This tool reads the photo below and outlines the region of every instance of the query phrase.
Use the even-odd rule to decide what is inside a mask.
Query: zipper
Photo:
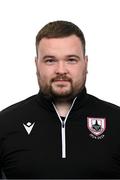
[[[66,158],[66,142],[65,129],[65,124],[63,120],[61,124],[62,127],[61,127],[62,141],[62,158]]]
[[[55,105],[54,106],[54,102],[53,105],[55,110],[61,123],[61,135],[62,149],[62,158],[66,158],[66,131],[65,133],[66,127],[66,122],[70,113],[73,106],[77,97],[73,100],[73,102],[66,116],[64,121],[62,120],[59,114]]]

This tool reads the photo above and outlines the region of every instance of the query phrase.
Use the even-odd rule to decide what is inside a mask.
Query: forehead
[[[70,50],[71,53],[83,51],[81,40],[75,35],[72,35],[67,37],[61,38],[43,38],[40,42],[38,48],[38,54],[39,52],[42,53],[46,52],[49,53],[53,52],[57,52],[59,51],[61,53],[68,51],[68,54]]]

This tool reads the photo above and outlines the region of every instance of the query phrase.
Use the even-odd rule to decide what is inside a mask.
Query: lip
[[[67,80],[56,80],[53,82],[70,82]]]

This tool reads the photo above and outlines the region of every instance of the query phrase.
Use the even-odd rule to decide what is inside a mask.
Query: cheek
[[[47,83],[48,84],[53,76],[51,71],[48,70],[44,68],[41,68],[38,70],[39,74],[39,79],[42,84],[46,84]]]
[[[75,68],[77,69],[72,69],[71,74],[74,79],[78,79],[83,73],[83,69],[81,68]]]
[[[86,68],[84,67],[80,67],[82,68],[77,68],[73,71],[72,71],[71,75],[72,73],[72,78],[74,82],[79,82],[83,80],[85,78],[86,74]]]

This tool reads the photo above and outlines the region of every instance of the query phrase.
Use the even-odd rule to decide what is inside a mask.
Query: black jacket
[[[58,115],[51,100],[46,99],[41,92],[23,101],[9,107],[0,113],[0,168],[5,174],[8,179],[18,178],[23,179],[37,178],[42,179],[63,179],[98,178],[111,179],[120,178],[120,108],[117,106],[106,102],[86,93],[86,89],[84,88],[74,101],[67,118],[64,120]]]

